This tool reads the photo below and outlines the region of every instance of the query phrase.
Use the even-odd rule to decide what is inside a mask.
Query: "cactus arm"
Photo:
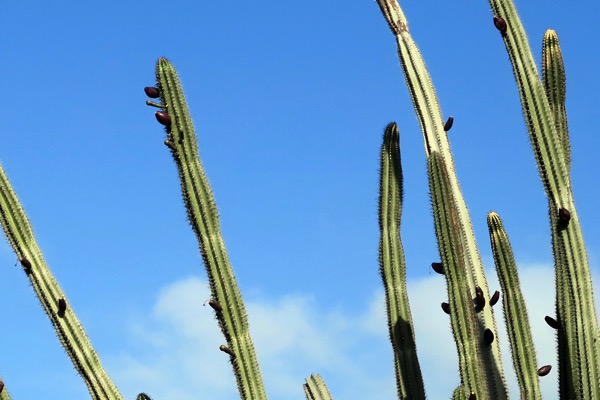
[[[563,100],[551,91],[547,92],[539,77],[526,36],[512,1],[489,0],[494,13],[505,21],[506,27],[502,35],[513,69],[532,146],[541,179],[548,198],[553,250],[556,269],[556,314],[561,327],[558,331],[559,375],[559,387],[561,398],[586,399],[600,399],[600,334],[594,302],[589,263],[572,193],[569,163],[570,157],[565,132],[560,132],[563,121],[555,122],[555,112],[551,106]],[[546,56],[554,62],[559,62],[558,41],[549,36],[545,41]],[[546,87],[560,87],[565,76],[551,74],[546,70]],[[564,210],[568,211],[570,218],[565,218]]]
[[[379,222],[381,234],[379,248],[380,271],[384,284],[386,296],[386,305],[390,338],[394,352],[395,369],[398,395],[400,399],[425,399],[425,389],[417,356],[413,325],[406,285],[406,268],[403,248],[400,238],[400,228],[402,193],[402,172],[399,147],[399,133],[396,123],[390,123],[385,130],[381,152],[379,212]]]
[[[520,286],[516,264],[509,239],[498,214],[490,212],[487,219],[490,238],[495,265],[502,291],[503,307],[512,355],[512,359],[520,389],[521,399],[542,399],[537,372],[538,366],[525,301]]]
[[[213,195],[199,157],[195,132],[190,115],[176,71],[168,60],[162,58],[157,61],[156,76],[164,111],[168,116],[166,144],[170,149],[178,169],[183,197],[189,220],[197,237],[202,256],[208,275],[210,287],[213,298],[220,306],[221,310],[216,312],[220,327],[227,342],[227,346],[221,346],[221,350],[229,354],[234,371],[241,399],[267,399],[255,352],[250,335],[245,307],[230,264],[220,230],[219,216]]]
[[[445,165],[448,180],[454,201],[453,229],[457,229],[457,241],[467,272],[465,278],[470,292],[475,294],[476,286],[480,287],[484,293],[489,293],[488,287],[468,211],[457,180],[449,143],[444,128],[444,122],[432,81],[422,57],[408,29],[408,22],[396,0],[377,0],[380,8],[396,38],[398,52],[405,78],[421,128],[424,140],[426,154],[430,158],[432,153],[436,152]],[[503,399],[508,396],[503,372],[502,363],[498,341],[494,340],[486,350],[486,357],[490,359],[486,366],[493,398]],[[477,315],[477,324],[481,334],[486,329],[497,330],[491,307],[484,307]]]
[[[311,376],[305,380],[307,381],[303,386],[305,394],[307,400],[331,400],[333,399],[323,379],[320,375],[316,374],[311,374]]]
[[[102,367],[99,359],[65,295],[51,273],[35,240],[31,226],[2,167],[0,167],[0,222],[11,246],[20,260],[36,294],[55,329],[59,339],[72,361],[75,368],[84,380],[93,399],[112,400],[122,399],[120,394]]]
[[[557,34],[554,30],[548,29],[545,33],[543,40],[542,53],[542,76],[545,92],[554,118],[555,126],[559,138],[559,142],[562,146],[564,161],[568,174],[570,174],[571,158],[570,142],[567,117],[565,104],[566,96],[566,78],[564,64]]]

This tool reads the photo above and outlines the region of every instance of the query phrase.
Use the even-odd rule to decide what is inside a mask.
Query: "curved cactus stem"
[[[93,399],[118,400],[122,397],[103,368],[98,357],[65,295],[47,266],[40,249],[35,240],[31,226],[2,167],[0,167],[0,221],[10,245],[14,250],[24,269],[41,304],[53,325],[60,341],[72,361],[75,368],[84,380]]]
[[[416,350],[414,331],[406,284],[406,269],[404,252],[400,238],[401,205],[403,193],[402,188],[402,172],[399,145],[399,133],[396,123],[390,123],[385,130],[381,152],[379,211],[380,238],[379,253],[380,272],[383,280],[386,296],[386,305],[390,338],[394,352],[394,360],[398,395],[400,399],[408,398],[413,399],[425,399],[425,390]]]
[[[478,286],[487,297],[489,291],[480,255],[477,247],[469,214],[457,180],[453,160],[444,126],[444,122],[432,81],[423,59],[408,29],[408,23],[401,8],[396,0],[377,0],[381,10],[396,38],[398,52],[405,78],[422,131],[426,153],[429,159],[435,151],[438,161],[443,163],[447,181],[454,204],[452,219],[445,222],[449,224],[445,229],[456,231],[456,248],[464,264],[461,268],[466,268],[465,282],[470,293],[475,293]],[[508,396],[498,341],[494,340],[486,349],[485,356],[488,361],[482,365],[488,378],[491,398],[504,399]],[[471,323],[477,327],[481,337],[486,329],[497,331],[492,307],[485,307],[476,314]],[[454,331],[458,343],[460,337],[469,337]],[[434,197],[432,188],[432,201],[443,201]],[[460,325],[453,325],[453,329],[460,329]],[[439,252],[443,252],[441,244]],[[459,348],[464,345],[457,343]],[[466,363],[470,356],[465,359]]]
[[[311,374],[311,376],[305,380],[307,381],[303,386],[305,394],[307,400],[331,400],[333,399],[322,377],[318,374]]]
[[[516,264],[510,242],[499,216],[493,212],[489,212],[487,220],[495,265],[502,291],[503,309],[510,342],[513,363],[520,388],[521,398],[534,400],[542,398],[537,371],[538,367],[525,301],[521,291]]]
[[[163,57],[156,64],[156,76],[164,114],[161,118],[166,126],[167,136],[167,143],[178,169],[183,197],[189,220],[196,235],[207,272],[212,296],[222,306],[222,311],[217,313],[219,324],[227,342],[227,346],[221,346],[228,349],[241,399],[267,399],[253,344],[250,335],[245,307],[231,266],[229,262],[221,232],[217,207],[199,156],[195,132],[177,73],[171,63]]]
[[[592,283],[587,254],[576,210],[571,187],[569,162],[570,158],[568,146],[564,144],[568,137],[561,127],[567,120],[556,122],[556,116],[563,118],[557,104],[562,102],[560,88],[564,79],[561,72],[550,72],[548,66],[552,63],[562,63],[559,56],[558,43],[550,32],[544,40],[546,59],[545,63],[546,85],[551,90],[546,90],[540,79],[526,35],[512,1],[506,0],[489,0],[493,13],[505,20],[507,28],[502,35],[513,69],[534,154],[542,182],[548,198],[553,250],[556,270],[556,282],[557,316],[562,328],[558,330],[559,376],[559,389],[561,398],[592,400],[600,398],[600,333],[593,297]]]

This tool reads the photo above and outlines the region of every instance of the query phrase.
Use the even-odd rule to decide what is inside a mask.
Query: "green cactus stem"
[[[541,179],[548,198],[553,250],[556,274],[556,316],[563,329],[557,330],[559,362],[559,388],[561,399],[600,399],[600,351],[599,347],[600,333],[593,297],[592,283],[587,254],[572,192],[570,173],[570,152],[566,130],[566,113],[564,109],[564,74],[558,41],[552,32],[546,34],[544,41],[544,84],[540,79],[526,35],[512,1],[504,0],[489,0],[494,13],[506,21],[506,30],[502,37],[513,68],[529,135]]]
[[[493,212],[489,212],[487,220],[490,238],[495,265],[502,291],[503,308],[511,349],[513,363],[520,389],[521,398],[534,400],[542,398],[537,370],[538,366],[525,301],[520,286],[517,268],[510,242],[499,215]]]
[[[58,338],[72,361],[75,368],[84,380],[93,400],[118,400],[123,398],[102,367],[99,359],[65,295],[47,266],[41,251],[35,240],[31,226],[2,167],[0,167],[0,222],[11,246],[19,259],[24,270],[32,285],[33,289],[56,331]]]
[[[204,264],[207,271],[212,297],[223,309],[215,314],[226,340],[229,357],[233,368],[241,399],[266,400],[266,395],[248,325],[247,316],[241,294],[228,258],[221,233],[217,207],[199,156],[195,132],[177,73],[171,63],[163,57],[156,64],[156,78],[160,95],[162,111],[157,112],[157,120],[166,127],[167,138],[165,143],[170,150],[178,169],[183,197],[190,223],[197,237]]]
[[[401,204],[403,195],[402,182],[402,172],[399,145],[399,133],[396,123],[390,123],[385,130],[381,151],[380,174],[379,219],[381,235],[379,246],[379,254],[380,272],[383,280],[386,296],[386,305],[388,320],[388,327],[394,353],[394,361],[398,395],[400,399],[426,399],[423,380],[417,356],[413,325],[406,285],[406,269],[404,253],[400,237]]]
[[[333,399],[323,379],[320,375],[316,374],[312,374],[309,378],[306,379],[306,382],[303,387],[305,394],[307,400],[331,400]]]
[[[444,220],[445,227],[436,228],[440,253],[445,251],[441,243],[444,239],[441,235],[451,236],[456,239],[453,243],[456,247],[453,251],[455,257],[459,257],[464,264],[456,267],[467,269],[461,284],[466,283],[466,291],[474,296],[477,286],[487,296],[489,291],[468,211],[457,180],[450,147],[444,127],[445,125],[433,85],[424,61],[408,29],[408,22],[401,8],[396,0],[378,0],[378,4],[396,39],[398,52],[405,78],[423,134],[426,154],[429,160],[433,153],[437,154],[436,164],[444,164],[437,169],[444,172],[449,188],[448,192],[453,198],[452,218]],[[503,370],[499,344],[496,339],[483,350],[484,343],[474,347],[471,341],[475,340],[470,328],[457,322],[452,325],[459,352],[467,350],[471,353],[459,355],[460,371],[463,386],[480,375],[474,371],[484,367],[491,398],[504,399],[508,396]],[[475,319],[468,323],[475,326],[481,339],[486,329],[497,331],[492,307],[485,307],[475,314]],[[430,183],[430,188],[434,209],[442,209],[443,198],[437,198]],[[450,292],[450,278],[446,275],[450,297],[457,295]],[[485,357],[489,362],[482,363],[481,357]],[[458,343],[462,340],[469,340],[464,344]],[[477,392],[479,398],[487,397]],[[450,305],[451,313],[454,308],[451,301]],[[464,329],[462,334],[456,329]],[[471,361],[474,366],[467,366]]]

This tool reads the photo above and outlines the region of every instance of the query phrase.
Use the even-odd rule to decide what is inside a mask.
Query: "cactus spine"
[[[53,325],[60,341],[72,361],[75,368],[84,380],[93,399],[102,400],[117,400],[122,399],[120,394],[102,367],[99,359],[72,308],[67,302],[65,295],[48,268],[41,251],[35,240],[31,226],[2,167],[0,167],[0,220],[6,236],[11,246],[20,260],[22,266],[41,304]]]
[[[212,297],[221,306],[221,311],[216,311],[217,319],[227,342],[227,346],[221,346],[221,350],[229,354],[234,371],[241,399],[267,399],[255,352],[250,336],[245,307],[230,264],[220,230],[219,216],[213,195],[199,157],[195,132],[177,73],[168,59],[160,58],[156,66],[156,77],[160,95],[162,111],[157,112],[157,118],[166,128],[167,138],[165,143],[169,148],[176,164],[180,178],[183,197],[189,220],[197,237],[202,256],[208,275]]]
[[[407,290],[406,285],[406,268],[400,233],[401,206],[403,193],[402,188],[402,172],[399,147],[399,133],[396,123],[390,123],[385,130],[381,151],[380,172],[379,222],[381,233],[379,251],[380,272],[383,280],[386,296],[386,305],[388,320],[388,327],[394,353],[394,361],[398,395],[400,399],[425,399],[425,390],[416,351],[416,346]]]

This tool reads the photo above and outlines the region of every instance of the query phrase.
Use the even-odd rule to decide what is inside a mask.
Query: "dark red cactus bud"
[[[156,113],[155,111],[155,116],[158,122],[163,125],[168,126],[172,125],[171,124],[171,118],[167,112],[161,111],[157,111]]]
[[[558,225],[559,229],[565,229],[569,224],[570,218],[571,220],[571,215],[569,211],[565,208],[560,208],[558,214]]]
[[[448,131],[452,128],[454,119],[453,116],[450,116],[447,120],[444,126],[444,131]]]
[[[548,325],[554,329],[559,329],[559,326],[558,321],[553,318],[549,316],[545,316],[545,320]]]
[[[442,310],[447,314],[450,314],[450,307],[449,303],[443,302],[442,301],[441,306]]]
[[[551,370],[552,366],[550,365],[546,365],[544,366],[543,366],[537,370],[538,376],[544,376],[548,375]]]
[[[473,392],[472,391],[469,397],[469,400],[476,400],[476,394]]]
[[[484,332],[484,342],[488,345],[490,345],[494,340],[494,335],[492,331],[488,328],[486,328]]]
[[[144,90],[145,94],[150,98],[158,98],[160,97],[160,93],[158,88],[154,87],[145,87]]]
[[[497,290],[496,290],[490,299],[490,303],[489,301],[490,306],[494,306],[498,301],[500,297],[500,292]]]
[[[482,289],[478,286],[477,285],[475,289],[476,299],[476,303],[479,308],[484,308],[486,304],[486,302]]]
[[[494,15],[493,20],[495,27],[500,31],[502,35],[505,35],[507,30],[507,25],[506,21],[502,18],[496,15]]]
[[[223,352],[224,352],[230,355],[230,356],[235,358],[235,353],[228,347],[224,345],[221,345],[219,349]]]
[[[222,312],[222,307],[219,302],[213,299],[209,300],[208,304],[218,313]]]
[[[58,301],[58,312],[59,316],[63,316],[66,310],[67,306],[66,301],[64,298],[60,298]]]
[[[431,265],[432,269],[439,274],[445,274],[443,266],[443,264],[439,262],[433,262]]]
[[[28,274],[31,272],[32,268],[30,261],[24,258],[19,260],[26,273]]]

